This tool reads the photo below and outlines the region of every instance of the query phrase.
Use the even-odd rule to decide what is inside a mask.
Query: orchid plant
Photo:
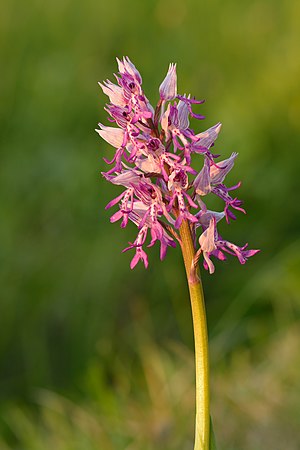
[[[122,192],[107,204],[106,209],[116,206],[117,210],[110,218],[111,223],[121,220],[121,228],[126,227],[129,221],[137,226],[137,236],[123,251],[131,250],[135,252],[130,264],[131,270],[141,261],[147,269],[148,259],[144,246],[151,247],[158,241],[160,245],[160,260],[165,258],[168,247],[174,247],[179,243],[183,256],[189,289],[193,319],[195,346],[196,384],[196,403],[195,450],[207,450],[215,448],[210,422],[208,340],[204,297],[198,264],[202,256],[203,267],[212,274],[215,270],[214,259],[225,260],[227,254],[236,256],[242,265],[260,250],[248,250],[247,245],[239,246],[226,240],[219,234],[217,226],[223,218],[227,223],[236,219],[235,211],[245,213],[241,200],[231,194],[241,183],[228,187],[224,184],[225,177],[234,165],[238,153],[232,153],[226,160],[218,161],[219,155],[212,151],[221,128],[221,122],[197,134],[190,128],[189,117],[201,120],[205,117],[193,111],[194,105],[202,104],[204,100],[197,100],[189,95],[177,94],[177,81],[176,64],[170,64],[167,74],[159,88],[159,100],[154,110],[143,91],[141,75],[127,56],[121,60],[117,59],[118,71],[115,84],[108,80],[98,84],[110,100],[105,109],[109,115],[108,120],[118,126],[106,126],[100,123],[97,132],[102,138],[116,149],[114,156],[111,160],[104,160],[112,167],[102,174],[106,180],[122,187]],[[206,205],[206,198],[210,194],[220,198],[224,204],[223,211],[211,211]],[[192,167],[192,159],[203,158],[203,168],[198,172]]]

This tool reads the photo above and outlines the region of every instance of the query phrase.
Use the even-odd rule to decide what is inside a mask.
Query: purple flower
[[[209,225],[201,235],[200,234],[199,240],[200,248],[203,253],[204,259],[209,269],[209,272],[212,273],[214,272],[214,266],[209,257],[209,256],[213,251],[217,249],[217,247],[215,241],[215,219],[211,218]]]
[[[137,238],[123,251],[136,250],[129,267],[134,268],[140,260],[148,268],[148,257],[145,249],[160,243],[160,259],[165,259],[167,248],[176,246],[176,240],[180,241],[177,231],[184,221],[189,222],[195,244],[198,236],[199,247],[195,255],[202,255],[204,267],[212,274],[215,270],[212,258],[226,260],[226,254],[236,256],[242,265],[248,258],[256,254],[259,250],[248,250],[247,245],[238,246],[222,238],[218,233],[217,226],[225,216],[226,221],[236,218],[232,210],[244,212],[241,200],[231,196],[231,192],[239,187],[240,183],[228,188],[224,183],[226,176],[233,167],[238,153],[232,153],[230,157],[224,160],[218,161],[218,156],[211,151],[221,129],[221,123],[197,134],[190,128],[190,116],[200,120],[205,116],[192,112],[192,106],[202,104],[203,100],[198,101],[189,95],[177,95],[177,85],[176,64],[170,64],[168,72],[159,89],[160,100],[154,110],[143,91],[141,75],[127,56],[121,60],[117,59],[119,72],[116,76],[117,84],[107,81],[99,83],[103,91],[109,97],[109,104],[104,108],[109,115],[108,119],[114,126],[99,125],[98,134],[116,150],[111,160],[106,162],[112,166],[108,172],[101,172],[105,179],[113,184],[122,188],[118,195],[107,204],[106,209],[118,207],[110,218],[111,223],[120,221],[121,227],[126,227],[130,221],[138,227]],[[206,195],[215,195],[224,201],[224,211],[217,212],[209,210],[206,205]],[[199,173],[192,166],[192,159],[203,158],[203,166]]]
[[[212,216],[209,225],[200,236],[199,241],[200,249],[203,253],[204,261],[204,267],[208,269],[210,273],[213,273],[215,269],[212,261],[211,260],[211,256],[214,256],[221,260],[227,259],[223,252],[236,256],[241,264],[245,264],[245,263],[250,256],[257,254],[261,250],[246,250],[248,244],[243,245],[245,246],[240,247],[228,241],[222,239],[218,233],[216,227],[216,218]]]
[[[236,198],[232,198],[228,192],[237,189],[240,185],[240,183],[229,188],[224,185],[223,182],[227,174],[233,167],[236,156],[237,158],[237,153],[233,153],[228,159],[216,163],[210,159],[212,158],[206,155],[203,167],[195,179],[193,183],[196,193],[201,196],[207,195],[211,192],[221,198],[225,203],[225,208],[224,210],[227,222],[229,223],[230,218],[234,220],[237,218],[229,208],[230,207],[245,213],[245,210],[241,207],[242,201]]]
[[[148,230],[148,226],[144,225],[138,233],[137,237],[134,243],[130,243],[129,247],[126,248],[122,251],[124,252],[133,248],[135,248],[136,252],[130,263],[130,268],[133,269],[139,261],[140,260],[142,260],[146,269],[148,266],[148,259],[147,255],[143,249],[142,247],[146,239],[147,234]]]

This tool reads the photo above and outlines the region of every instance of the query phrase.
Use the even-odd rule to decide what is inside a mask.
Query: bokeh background
[[[263,250],[243,267],[233,260],[218,264],[214,276],[203,273],[209,326],[211,357],[212,413],[220,450],[300,449],[300,300],[299,179],[300,115],[299,0],[255,0],[244,2],[237,0],[154,0],[150,1],[94,0],[30,0],[23,2],[12,0],[2,3],[0,19],[1,91],[0,114],[1,126],[0,359],[0,450],[150,450],[154,449],[187,450],[193,447],[194,399],[193,337],[187,288],[179,249],[169,251],[167,259],[161,264],[156,246],[150,253],[150,269],[128,269],[132,254],[120,252],[136,234],[133,225],[124,230],[109,222],[109,213],[102,208],[120,190],[107,184],[99,173],[106,168],[102,158],[113,153],[94,131],[99,121],[107,123],[103,108],[106,98],[96,83],[116,73],[115,56],[128,55],[139,68],[147,96],[155,105],[158,95],[157,88],[165,75],[169,62],[178,62],[178,90],[207,100],[202,109],[207,121],[200,123],[199,132],[220,121],[224,124],[216,148],[225,158],[235,151],[240,154],[228,182],[244,181],[238,196],[246,201],[247,216],[241,215],[229,228],[224,222],[221,234],[238,243],[249,241],[251,247]]]

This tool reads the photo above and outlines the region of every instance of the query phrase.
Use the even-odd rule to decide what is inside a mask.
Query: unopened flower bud
[[[169,66],[168,72],[165,78],[161,84],[159,88],[159,92],[161,100],[168,101],[170,101],[174,99],[177,95],[177,79],[176,68],[176,64],[171,63]]]

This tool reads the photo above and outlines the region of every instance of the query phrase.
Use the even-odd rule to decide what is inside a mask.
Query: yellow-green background
[[[0,194],[0,290],[0,408],[1,450],[188,450],[193,448],[194,403],[193,342],[190,310],[180,252],[171,249],[164,263],[159,262],[157,247],[150,249],[150,269],[129,270],[130,253],[119,253],[137,233],[132,224],[125,230],[109,223],[109,212],[103,210],[106,203],[121,191],[102,180],[100,170],[106,170],[102,156],[110,157],[113,150],[93,131],[99,121],[107,122],[103,109],[106,99],[96,84],[116,72],[115,56],[129,55],[142,74],[145,92],[154,104],[157,100],[157,90],[170,62],[178,62],[178,90],[207,100],[201,110],[208,118],[197,126],[199,132],[221,120],[223,128],[215,149],[227,158],[234,150],[240,154],[228,182],[244,181],[238,195],[245,200],[247,216],[240,214],[235,224],[221,226],[221,234],[239,244],[249,241],[251,247],[263,250],[243,267],[235,260],[217,264],[213,277],[203,272],[211,346],[212,413],[220,450],[296,450],[300,448],[300,342],[299,255],[300,34],[299,29],[300,5],[299,0],[199,0],[83,0],[7,0],[1,5],[0,24],[1,79],[0,88],[1,189]]]

